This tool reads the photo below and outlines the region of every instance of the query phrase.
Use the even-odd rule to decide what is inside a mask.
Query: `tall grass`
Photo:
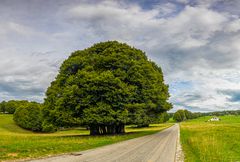
[[[180,124],[181,130],[181,143],[182,143],[185,156],[185,161],[188,162],[235,162],[240,161],[240,116],[224,116],[220,117],[222,120],[218,122],[205,122],[212,117],[203,117],[193,120],[184,122]]]
[[[121,141],[138,137],[154,133],[164,129],[172,125],[168,123],[166,124],[161,124],[153,125],[148,128],[139,128],[137,129],[130,126],[126,127],[127,134],[123,135],[94,136],[89,136],[89,131],[83,128],[73,129],[74,130],[59,131],[55,133],[50,134],[38,133],[34,133],[30,131],[25,130],[17,126],[12,119],[12,115],[0,114],[0,160],[25,159],[30,159],[45,156],[64,153],[84,150],[102,146],[105,145],[115,143]]]

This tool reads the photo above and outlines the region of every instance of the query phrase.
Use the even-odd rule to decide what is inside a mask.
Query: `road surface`
[[[129,140],[114,144],[98,148],[84,151],[80,152],[53,157],[42,159],[37,160],[33,160],[33,162],[175,162],[176,147],[178,138],[179,126],[180,125],[176,124],[175,125],[158,133],[142,137]]]

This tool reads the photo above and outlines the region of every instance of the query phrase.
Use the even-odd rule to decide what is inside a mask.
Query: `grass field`
[[[181,123],[181,141],[183,148],[185,156],[185,161],[188,162],[240,162],[240,116],[221,116],[221,121],[217,122],[205,122],[212,117],[203,117],[196,119],[184,122]]]
[[[109,144],[115,143],[121,141],[138,137],[154,133],[164,129],[172,125],[173,124],[168,123],[164,124],[158,124],[152,125],[148,128],[134,128],[129,126],[125,129],[128,133],[124,135],[104,136],[88,136],[89,132],[85,129],[78,129],[63,131],[59,131],[55,133],[50,134],[36,133],[22,129],[16,125],[12,119],[12,115],[0,114],[0,161],[6,160],[19,159],[30,159],[45,156],[64,153],[69,152],[79,151],[93,148]]]

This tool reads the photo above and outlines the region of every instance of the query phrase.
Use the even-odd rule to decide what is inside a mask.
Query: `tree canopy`
[[[43,122],[53,124],[57,127],[68,127],[80,125],[85,125],[90,127],[91,134],[111,134],[124,132],[124,125],[130,123],[140,125],[147,125],[162,113],[172,108],[172,106],[168,101],[169,96],[168,87],[164,82],[163,74],[161,68],[147,58],[144,52],[125,44],[114,41],[109,41],[96,44],[91,47],[84,50],[74,52],[68,59],[63,62],[58,75],[46,92],[46,96],[44,104],[43,113],[45,121]]]

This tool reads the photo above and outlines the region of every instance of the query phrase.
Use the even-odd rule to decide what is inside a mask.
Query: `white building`
[[[220,118],[216,117],[214,117],[208,120],[209,121],[220,121]]]

